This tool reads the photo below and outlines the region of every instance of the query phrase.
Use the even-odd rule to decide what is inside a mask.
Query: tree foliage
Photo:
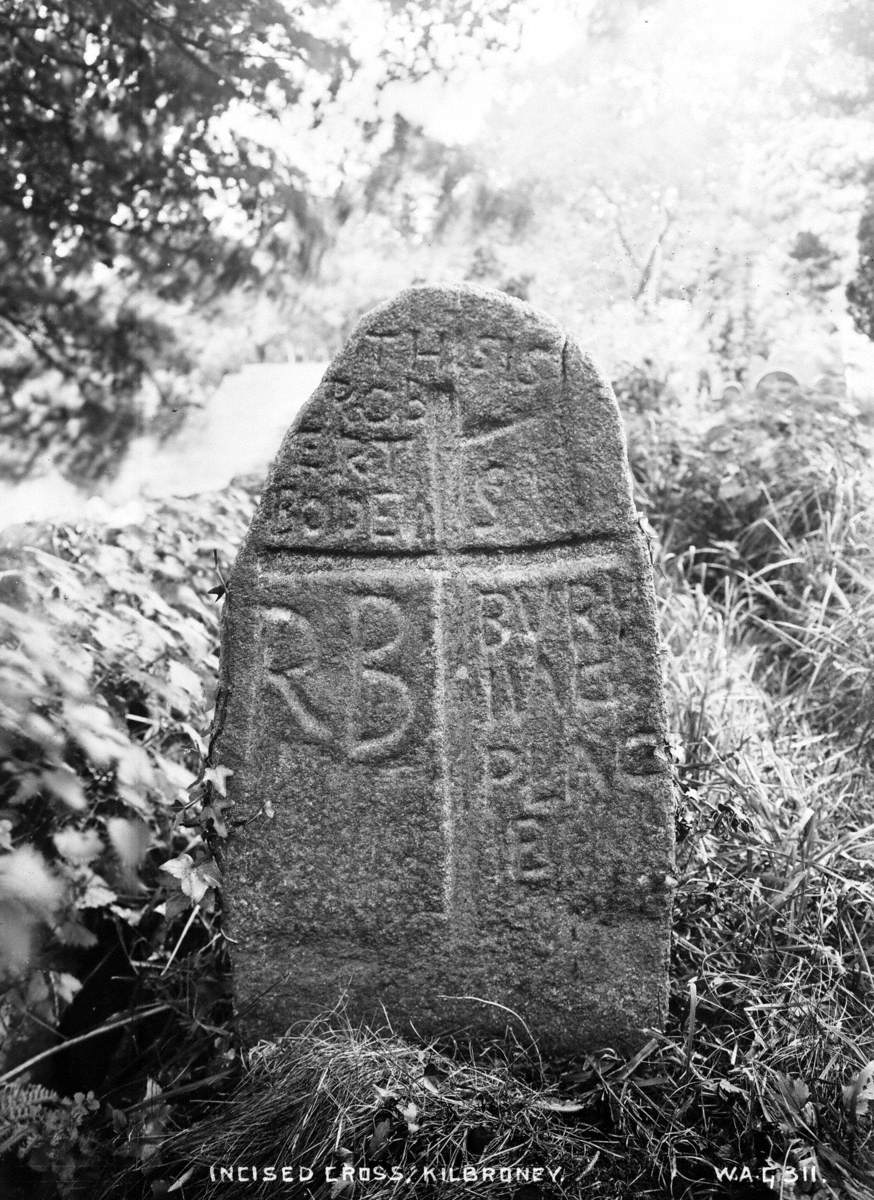
[[[4,465],[22,475],[59,439],[86,446],[72,464],[73,473],[84,474],[95,446],[114,456],[137,425],[136,392],[147,383],[154,404],[174,400],[173,380],[192,364],[172,327],[184,320],[184,301],[209,298],[282,272],[305,273],[316,265],[323,223],[318,199],[283,127],[290,112],[304,113],[303,123],[317,123],[358,68],[348,7],[317,0],[303,8],[275,0],[12,0],[0,15],[0,240],[5,282],[0,304],[0,428],[10,437],[28,434],[28,453]],[[384,22],[386,37],[373,87],[374,95],[391,80],[416,78],[443,65],[447,41],[489,42],[510,6],[500,1],[479,3],[372,0],[373,17]],[[381,115],[369,109],[358,120],[363,134]],[[89,464],[93,472],[107,465],[98,458]]]
[[[161,362],[167,337],[166,322],[144,310],[135,288],[145,279],[158,298],[177,299],[208,269],[216,286],[227,285],[252,266],[245,241],[228,238],[209,205],[223,195],[247,218],[249,238],[261,239],[288,207],[294,175],[276,170],[275,157],[246,138],[223,138],[218,120],[233,102],[275,106],[294,101],[301,85],[277,57],[257,54],[260,38],[280,38],[287,61],[303,64],[307,53],[317,50],[340,71],[343,55],[336,45],[308,43],[278,2],[203,4],[190,0],[168,5],[130,0],[62,3],[18,0],[0,16],[3,62],[0,79],[0,227],[5,279],[0,315],[12,351],[3,360],[6,433],[15,433],[20,414],[10,397],[27,377],[52,369],[42,388],[56,396],[64,381],[76,381],[64,404],[54,404],[35,449],[41,449],[74,420],[71,440],[101,441],[110,454],[132,430],[131,398],[144,377]]]
[[[844,1160],[851,1106],[841,1107],[841,1087],[873,1053],[869,993],[858,987],[858,947],[871,939],[870,773],[860,732],[874,719],[868,648],[874,635],[868,458],[856,443],[856,422],[839,398],[805,393],[683,410],[658,377],[637,375],[620,382],[639,498],[663,542],[660,578],[672,739],[679,770],[679,888],[673,978],[679,998],[704,977],[700,994],[719,997],[720,1024],[696,1036],[696,1073],[689,1073],[687,1004],[677,1005],[665,1036],[662,1091],[633,1113],[636,1143],[666,1180],[678,1161],[663,1150],[667,1134],[683,1147],[689,1172],[778,1108],[762,1084],[784,1076],[805,1081],[816,1098],[822,1160],[835,1176],[871,1175],[869,1160]],[[193,1118],[186,1101],[213,1097],[229,1083],[231,1028],[215,960],[221,943],[215,898],[224,842],[235,821],[221,765],[200,770],[218,649],[213,550],[225,564],[251,516],[252,496],[232,491],[145,509],[138,525],[33,528],[3,551],[0,600],[0,955],[8,963],[0,1017],[5,1026],[69,1033],[92,1034],[65,1078],[0,1090],[0,1141],[72,1195],[141,1196],[143,1168],[169,1183],[197,1165],[184,1194],[206,1195],[209,1181],[197,1158],[204,1146],[212,1162],[229,1128],[268,1152],[279,1128],[302,1141],[321,1128],[339,1136],[301,1086],[253,1099],[270,1121],[252,1120],[253,1096],[232,1108],[223,1089],[216,1110],[218,1142],[198,1128],[164,1141]],[[369,1084],[354,1128],[342,1108],[344,1146],[368,1162],[378,1098]],[[805,1133],[795,1109],[778,1130],[752,1147],[762,1161],[782,1161]],[[329,1049],[313,1077],[324,1081],[324,1064],[349,1062],[357,1089],[362,1057],[308,1033],[302,1044]],[[811,903],[775,907],[774,897],[797,895],[810,879],[810,845],[826,864]],[[829,1029],[809,1021],[800,1037],[797,1015],[820,1005],[837,1014]],[[119,940],[125,952],[112,970],[90,971]],[[601,1130],[620,1151],[627,1141],[627,1125],[617,1121]],[[105,1041],[117,1019],[133,1021],[113,1054]],[[746,1058],[732,1065],[725,1050],[746,1038]],[[106,1187],[120,1160],[132,1185]],[[620,1164],[619,1194],[628,1194],[622,1153],[606,1159]],[[785,946],[795,947],[794,969],[785,970]],[[419,1133],[437,1145],[434,1122]],[[410,1049],[419,1075],[426,1055]],[[170,1008],[151,1026],[154,1005]],[[459,1129],[457,1106],[445,1129]],[[416,1156],[416,1140],[396,1144]],[[750,1012],[766,1014],[750,1030]]]
[[[874,109],[874,13],[865,0],[831,0],[821,15],[822,28],[833,53],[830,71],[820,70],[813,78],[813,90],[821,104],[824,100],[842,114],[869,121]],[[874,164],[869,153],[859,171],[864,186],[862,210],[857,229],[858,254],[854,271],[845,291],[848,310],[857,331],[874,340]]]
[[[228,564],[252,514],[253,498],[236,488],[224,494],[176,502],[145,513],[141,524],[112,528],[67,525],[27,532],[24,541],[0,549],[0,859],[0,1065],[3,1075],[37,1054],[57,1046],[56,1029],[66,1038],[88,1034],[125,1012],[135,1022],[124,1036],[128,1047],[159,1044],[170,1059],[179,1038],[189,1064],[215,1036],[215,1016],[225,998],[216,959],[198,933],[216,912],[216,845],[226,835],[224,770],[202,768],[216,675],[219,607],[215,602],[216,562]],[[81,1120],[87,1116],[51,1091],[3,1090],[0,1080],[0,1153],[13,1150],[59,1184],[92,1157]],[[130,1084],[132,1062],[114,1054],[115,1034],[102,1033],[100,1042],[84,1041],[85,1058],[50,1056],[41,1082],[70,1093]],[[150,1010],[174,1004],[178,988],[197,995],[195,1024],[178,1025],[170,1011],[149,1026]],[[161,963],[139,972],[131,961]]]
[[[848,285],[846,291],[849,310],[857,330],[874,341],[874,167],[869,174],[867,200],[860,221],[858,231],[859,255],[855,275]]]

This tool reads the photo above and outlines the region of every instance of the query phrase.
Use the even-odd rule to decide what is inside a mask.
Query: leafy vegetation
[[[343,199],[321,194],[300,141],[321,122],[359,69],[361,18],[350,4],[292,6],[277,0],[12,0],[0,14],[0,216],[4,277],[0,309],[0,428],[5,444],[0,467],[22,478],[40,458],[56,461],[72,479],[93,480],[110,470],[135,433],[154,416],[163,420],[196,398],[205,367],[185,325],[199,323],[191,308],[212,309],[229,292],[277,296],[283,276],[305,277],[316,270],[332,226],[343,219]],[[480,4],[372,1],[367,17],[386,32],[379,57],[370,52],[371,98],[344,133],[345,146],[366,143],[390,117],[375,103],[386,85],[444,70],[445,55],[513,38],[512,4],[497,0]],[[431,39],[435,26],[441,33],[439,50]]]
[[[870,1200],[873,1162],[870,1077],[874,1051],[872,769],[864,735],[872,709],[867,647],[874,635],[867,434],[841,402],[820,393],[791,397],[792,413],[742,400],[729,412],[698,403],[698,421],[643,368],[621,386],[639,498],[660,540],[658,576],[678,788],[679,873],[669,1026],[629,1062],[608,1056],[542,1064],[527,1040],[502,1043],[473,1059],[465,1046],[409,1047],[390,1032],[351,1030],[340,1016],[240,1062],[232,1042],[216,899],[223,838],[233,817],[223,805],[223,772],[201,767],[216,669],[217,592],[253,506],[246,490],[156,506],[138,526],[54,526],[22,531],[8,548],[2,580],[5,658],[2,674],[3,804],[0,868],[9,967],[3,1012],[29,1070],[6,1063],[3,1143],[73,1196],[111,1177],[120,1198],[185,1177],[185,1196],[212,1195],[205,1160],[290,1160],[417,1169],[424,1163],[566,1163],[557,1196],[750,1195],[748,1172],[764,1195],[763,1173],[792,1193]],[[93,947],[114,954],[115,992],[104,1010],[94,1004]],[[398,1187],[389,1170],[366,1191],[375,1197],[421,1194]],[[96,1078],[86,1077],[77,1048],[102,1064]],[[223,1195],[261,1194],[239,1181],[220,1185]],[[67,1045],[26,1035],[57,1026]],[[208,1104],[216,1087],[224,1092],[220,1110]]]
[[[857,269],[854,277],[847,286],[847,296],[850,312],[858,330],[870,339],[874,340],[874,169],[868,176],[868,196],[858,227],[859,255]]]
[[[148,1081],[137,1061],[150,1045],[192,1084],[206,1058],[229,1049],[229,1033],[205,1030],[228,1007],[214,924],[218,875],[211,843],[227,831],[220,817],[224,775],[202,767],[217,665],[216,561],[228,564],[252,510],[251,496],[239,489],[226,495],[163,507],[147,515],[141,525],[114,528],[58,526],[6,547],[0,581],[3,663],[0,669],[0,833],[0,899],[4,988],[0,1011],[7,1047],[16,1046],[16,1059],[5,1061],[10,1083],[31,1059],[41,1083],[61,1087],[87,1076],[107,1099],[131,1104]],[[65,1102],[56,1096],[2,1135],[37,1167],[53,1170],[62,1184],[71,1159],[87,1160],[91,1144],[70,1139],[62,1164],[43,1153],[37,1117],[56,1120]],[[135,1142],[134,1125],[121,1114],[113,1118]],[[58,1056],[59,1034],[72,1048]],[[205,806],[207,790],[216,792],[212,806]],[[101,1028],[99,1044],[89,1040]]]
[[[563,12],[550,56],[530,52],[520,33],[544,18],[515,0],[350,0],[294,6],[277,0],[188,0],[14,1],[0,19],[5,68],[0,78],[0,218],[5,284],[0,303],[0,470],[19,479],[53,466],[69,479],[89,484],[112,471],[136,434],[164,435],[227,371],[253,359],[326,359],[360,313],[417,278],[470,278],[526,296],[605,349],[605,325],[625,344],[640,315],[666,335],[682,321],[687,367],[731,375],[805,329],[819,352],[845,320],[844,291],[859,329],[868,330],[866,174],[870,166],[870,13],[861,0],[777,4],[770,23],[749,0],[730,13],[714,0],[616,1]]]
[[[305,1163],[340,1173],[318,1198],[451,1195],[702,1199],[718,1196],[874,1200],[874,681],[874,543],[870,421],[840,385],[846,318],[874,337],[874,239],[870,152],[874,21],[862,0],[776,4],[769,24],[755,0],[611,0],[565,16],[548,55],[515,38],[522,6],[506,0],[375,0],[294,6],[279,0],[12,1],[0,16],[0,223],[5,287],[0,302],[0,468],[24,480],[51,464],[78,481],[108,477],[135,433],[165,433],[208,384],[244,361],[328,357],[362,310],[416,279],[464,278],[495,285],[547,308],[608,362],[625,415],[638,505],[653,531],[677,786],[678,873],[669,1024],[628,1061],[611,1053],[545,1063],[517,1025],[491,1047],[409,1045],[390,1030],[355,1030],[336,1012],[294,1037],[242,1053],[233,1038],[221,910],[222,846],[233,825],[221,766],[206,767],[224,578],[253,510],[254,487],[142,507],[138,521],[24,526],[3,536],[0,590],[0,1180],[15,1196],[141,1198],[270,1195],[270,1181],[210,1180],[210,1162]],[[753,396],[753,362],[779,350],[808,359],[804,385]],[[499,1171],[519,1163],[565,1168],[560,1180],[509,1183]],[[458,1184],[422,1171],[494,1165],[496,1179]],[[367,1189],[341,1186],[348,1166],[372,1170]]]
[[[72,1097],[63,1097],[40,1085],[28,1085],[0,1090],[0,1126],[4,1132],[0,1153],[14,1149],[21,1155],[26,1155],[31,1163],[39,1169],[49,1171],[62,1187],[71,1184],[82,1159],[95,1150],[94,1139],[82,1135],[82,1125],[87,1116],[100,1107],[92,1094],[77,1093]]]

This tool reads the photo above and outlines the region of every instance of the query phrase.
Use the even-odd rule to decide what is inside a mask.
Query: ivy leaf
[[[874,1101],[874,1060],[871,1060],[858,1072],[849,1085],[843,1088],[843,1095],[844,1105],[852,1121],[867,1116]]]
[[[149,847],[151,835],[148,825],[143,821],[112,816],[106,823],[109,839],[123,866],[128,870],[133,870],[141,863]]]
[[[64,704],[63,715],[70,735],[79,745],[92,762],[98,766],[106,766],[117,759],[122,748],[127,744],[127,740],[114,726],[109,712],[100,705],[68,702]]]
[[[17,906],[22,906],[38,917],[48,919],[61,902],[64,890],[62,882],[51,872],[42,855],[32,847],[24,845],[0,856],[0,901],[8,901]]]
[[[368,1159],[378,1156],[392,1136],[393,1124],[391,1119],[384,1118],[375,1123],[372,1134],[368,1137],[365,1143],[365,1153]]]
[[[191,855],[187,853],[182,853],[175,858],[167,861],[161,865],[161,869],[180,881],[190,873],[194,865],[194,861]]]
[[[53,835],[53,841],[56,848],[62,857],[75,864],[87,864],[99,856],[103,849],[103,844],[99,834],[95,829],[78,830],[71,827],[65,827]]]
[[[152,763],[146,751],[140,746],[127,744],[118,756],[117,771],[117,783],[131,789],[146,789],[154,786],[155,777]]]
[[[418,1121],[419,1111],[418,1106],[411,1100],[404,1105],[398,1103],[397,1108],[407,1125],[408,1131],[412,1134],[417,1133],[420,1128]]]
[[[159,756],[159,765],[164,775],[172,787],[179,792],[186,792],[196,780],[196,776],[186,767],[165,756]]]
[[[182,890],[189,894],[195,902],[199,902],[205,895],[209,888],[220,886],[221,880],[217,865],[211,859],[195,868],[190,877],[190,892],[186,888],[185,882],[182,883]]]
[[[84,791],[81,783],[77,776],[69,769],[60,768],[55,770],[43,772],[41,776],[41,781],[45,788],[71,808],[82,811],[86,806],[86,800]]]
[[[71,974],[51,972],[50,977],[57,997],[63,1004],[69,1004],[82,987],[81,981]]]
[[[203,899],[210,887],[217,887],[220,883],[220,874],[216,865],[211,859],[199,864],[195,864],[192,856],[187,853],[183,853],[161,865],[161,869],[166,871],[179,881],[181,891],[196,903]]]
[[[212,784],[215,789],[221,797],[226,797],[227,778],[235,774],[232,770],[222,765],[218,765],[213,767],[208,767],[204,772],[204,778],[205,782]]]
[[[190,909],[190,902],[188,897],[180,891],[172,894],[163,905],[157,907],[157,911],[162,912],[168,924],[171,924],[176,918]]]
[[[75,904],[78,909],[97,908],[106,907],[117,901],[117,895],[102,877],[86,866],[78,866],[73,868],[66,868],[65,873],[73,881],[75,889]]]
[[[201,679],[191,668],[176,660],[171,660],[168,664],[168,677],[171,685],[182,690],[195,699],[201,699],[203,692],[203,687]]]

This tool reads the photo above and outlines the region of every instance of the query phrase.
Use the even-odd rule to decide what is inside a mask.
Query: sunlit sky
[[[624,50],[658,65],[661,89],[668,89],[676,104],[695,106],[748,77],[779,68],[781,59],[805,36],[813,7],[812,0],[690,0],[669,2],[642,12],[633,22],[623,43]],[[488,113],[496,104],[511,113],[514,103],[514,87],[506,88],[507,78],[513,81],[517,96],[524,88],[525,75],[531,69],[563,58],[574,49],[580,53],[582,68],[590,3],[575,3],[571,0],[547,0],[530,6],[520,50],[499,56],[487,70],[473,69],[444,86],[437,82],[392,90],[386,102],[401,98],[406,115],[421,121],[428,131],[443,140],[465,143],[481,135]],[[362,49],[375,32],[372,26],[361,31]]]
[[[640,101],[640,120],[645,120],[648,100],[653,111],[673,107],[705,112],[730,104],[747,79],[759,89],[776,85],[790,50],[810,39],[809,17],[816,11],[817,0],[662,0],[637,16],[615,49],[634,77]],[[511,123],[518,106],[526,101],[549,65],[578,57],[582,83],[587,69],[586,28],[593,0],[533,0],[526,8],[520,49],[493,53],[485,65],[471,57],[450,65],[449,82],[431,78],[415,84],[396,84],[384,90],[380,102],[384,117],[398,111],[440,140],[463,145],[479,139],[489,130]],[[328,113],[318,131],[307,130],[291,112],[286,136],[298,163],[306,170],[314,185],[332,192],[342,175],[356,171],[343,130],[350,113],[370,111],[386,34],[383,11],[376,0],[339,0],[324,17],[326,22],[345,16],[352,50],[361,65],[355,77],[343,88],[342,103]],[[261,132],[273,141],[276,130]]]

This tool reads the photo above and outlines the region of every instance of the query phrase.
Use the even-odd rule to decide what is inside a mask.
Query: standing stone
[[[241,1021],[248,1037],[272,1036],[333,1006],[345,991],[351,1016],[383,1020],[383,1005],[397,1030],[496,1032],[508,1023],[504,1005],[521,1015],[544,1045],[571,1049],[640,1043],[642,1027],[660,1025],[666,1014],[672,849],[672,805],[651,569],[645,539],[637,526],[616,402],[590,362],[552,320],[525,304],[483,289],[425,287],[409,290],[364,318],[285,438],[230,580],[223,643],[223,682],[214,759],[235,771],[228,787],[238,825],[227,854],[226,903]]]
[[[761,376],[755,385],[754,394],[757,398],[770,401],[790,399],[799,394],[800,385],[798,379],[791,373],[784,370],[770,370]]]

